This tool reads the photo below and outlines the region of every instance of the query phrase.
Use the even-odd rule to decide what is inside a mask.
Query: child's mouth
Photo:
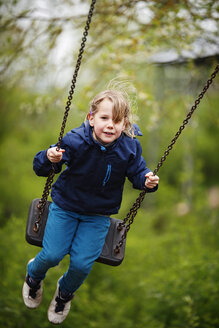
[[[108,132],[103,132],[107,135],[112,136],[113,134],[114,133]]]

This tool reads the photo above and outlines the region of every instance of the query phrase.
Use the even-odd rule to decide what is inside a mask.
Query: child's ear
[[[90,112],[87,117],[89,121],[90,126],[93,127],[94,125],[94,118],[92,114]]]

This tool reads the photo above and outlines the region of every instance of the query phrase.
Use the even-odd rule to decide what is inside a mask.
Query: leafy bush
[[[127,328],[219,328],[218,310],[219,296],[219,255],[218,251],[219,241],[218,167],[219,163],[218,147],[219,133],[217,128],[218,120],[218,103],[217,82],[202,102],[199,110],[176,147],[159,173],[161,180],[159,191],[152,195],[147,195],[128,236],[125,259],[122,265],[114,268],[96,263],[90,275],[78,292],[72,304],[72,310],[62,327],[99,328],[117,328],[123,326]],[[60,102],[61,95],[58,90],[52,99],[46,95],[31,94],[24,90],[18,89],[11,90],[1,87],[2,104],[1,138],[1,176],[0,221],[1,225],[0,240],[1,271],[0,326],[12,328],[27,327],[34,328],[51,326],[47,320],[47,309],[56,287],[56,281],[68,267],[68,256],[58,266],[48,272],[44,285],[44,296],[42,304],[36,311],[29,311],[23,304],[21,293],[27,261],[37,253],[39,249],[26,243],[24,238],[27,213],[29,204],[32,199],[41,195],[45,180],[35,176],[32,170],[32,160],[36,152],[56,142],[63,113]],[[143,154],[153,170],[184,115],[191,102],[190,86],[185,87],[186,93],[176,88],[176,83],[167,79],[167,68],[154,68],[147,95],[141,95],[138,115],[142,119],[138,122],[144,134],[142,140]],[[84,117],[88,107],[90,89],[86,87],[78,92],[73,110],[70,115],[67,130],[80,124]],[[139,193],[126,183],[123,201],[118,217],[123,218]],[[155,96],[162,86],[151,83],[157,70],[161,72],[170,84],[167,88],[163,87],[159,99]],[[149,84],[139,71],[139,88],[143,90]],[[181,67],[183,74],[178,74],[185,77],[188,72],[188,67]],[[197,74],[205,74],[208,68],[202,69]]]

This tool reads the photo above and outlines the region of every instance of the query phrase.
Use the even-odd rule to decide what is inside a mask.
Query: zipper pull
[[[105,152],[106,150],[107,149],[103,146],[101,146],[101,151]]]

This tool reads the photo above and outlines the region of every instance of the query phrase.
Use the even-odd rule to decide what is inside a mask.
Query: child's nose
[[[113,128],[113,124],[114,125],[112,120],[109,120],[108,123],[108,128]]]

